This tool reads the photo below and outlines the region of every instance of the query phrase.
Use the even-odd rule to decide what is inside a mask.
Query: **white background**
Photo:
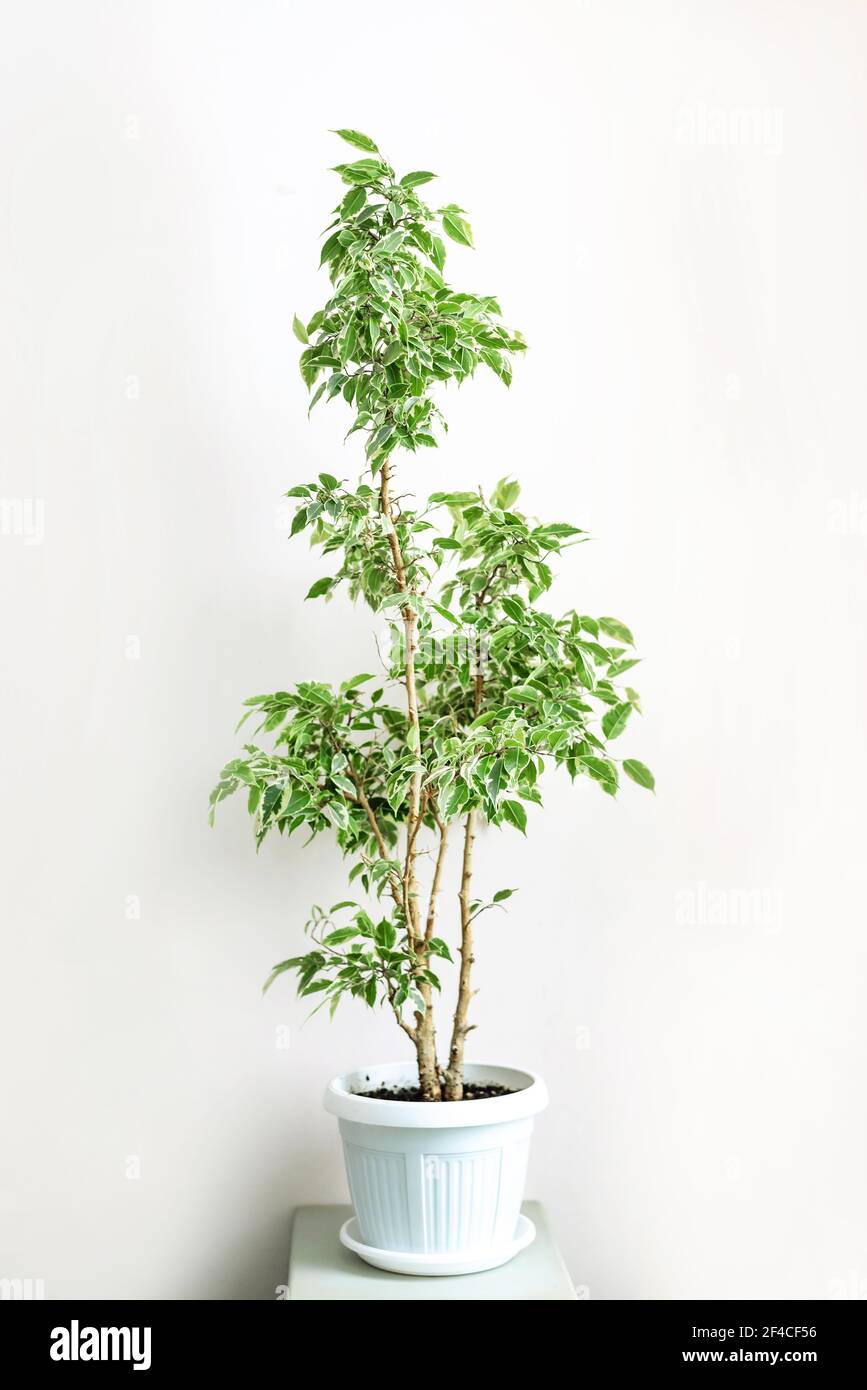
[[[438,170],[437,196],[468,208],[478,250],[454,249],[448,268],[457,285],[494,293],[532,346],[509,394],[490,376],[447,396],[448,446],[404,467],[422,492],[520,476],[528,510],[588,527],[595,540],[568,553],[551,604],[623,617],[639,637],[645,717],[623,741],[658,774],[656,798],[628,785],[614,804],[589,783],[553,779],[527,838],[488,830],[479,841],[478,889],[520,886],[509,913],[479,925],[476,1057],[525,1064],[547,1077],[553,1104],[538,1124],[528,1192],[547,1202],[572,1276],[594,1298],[867,1295],[864,1082],[865,694],[865,421],[867,10],[859,3],[374,3],[134,3],[8,6],[0,35],[3,469],[3,908],[0,1276],[44,1278],[47,1296],[270,1297],[285,1275],[291,1207],[346,1198],[336,1128],[319,1103],[332,1073],[403,1054],[394,1026],[357,1008],[307,1024],[288,983],[259,998],[270,965],[298,949],[308,905],[344,896],[339,855],[327,844],[269,843],[257,860],[241,802],[206,827],[206,794],[229,755],[241,699],[309,676],[335,680],[371,666],[370,619],[345,601],[305,606],[301,596],[327,566],[287,532],[280,494],[323,468],[352,478],[360,464],[340,405],[307,418],[290,318],[324,301],[316,240],[339,193],[337,124],[369,131],[397,167]],[[452,863],[446,934],[454,936],[458,868]]]

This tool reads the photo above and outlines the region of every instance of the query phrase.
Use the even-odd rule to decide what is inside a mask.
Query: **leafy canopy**
[[[356,130],[336,132],[363,156],[335,167],[345,187],[320,254],[333,288],[327,303],[305,323],[295,318],[303,377],[315,403],[340,397],[354,412],[349,434],[365,434],[366,470],[356,484],[326,473],[290,489],[297,506],[290,534],[305,533],[329,566],[306,596],[329,599],[341,586],[376,615],[388,638],[377,654],[378,674],[357,673],[336,689],[314,680],[248,699],[243,720],[258,719],[254,740],[223,768],[210,807],[243,788],[259,845],[268,833],[332,833],[350,862],[349,879],[367,894],[368,907],[353,898],[313,912],[307,926],[314,948],[276,965],[265,987],[284,970],[296,970],[301,995],[320,994],[333,1010],[345,993],[375,1004],[424,1013],[426,990],[439,988],[435,959],[450,959],[448,945],[437,935],[414,936],[406,885],[414,892],[400,830],[413,825],[412,788],[420,786],[419,829],[434,835],[474,810],[492,824],[527,831],[528,807],[541,804],[540,780],[547,766],[555,765],[615,796],[623,776],[653,791],[654,776],[640,760],[616,756],[622,739],[640,711],[639,695],[623,679],[638,663],[631,631],[615,617],[548,613],[542,603],[552,581],[551,560],[587,537],[570,523],[541,521],[518,510],[519,483],[504,478],[487,498],[478,490],[432,494],[421,505],[406,495],[386,507],[377,476],[395,452],[433,448],[446,425],[437,401],[441,383],[466,381],[482,365],[510,385],[513,354],[525,350],[522,336],[504,326],[494,297],[454,291],[444,278],[447,239],[469,248],[473,237],[463,209],[451,203],[431,210],[418,193],[435,178],[425,170],[397,177],[372,140]],[[418,699],[417,720],[406,705],[408,631]],[[472,917],[505,900],[513,890],[501,889],[489,903],[473,899]]]
[[[321,399],[340,395],[356,412],[350,432],[365,430],[367,457],[375,463],[397,448],[435,447],[435,425],[445,424],[431,394],[431,386],[454,379],[460,384],[483,362],[508,385],[512,375],[509,353],[525,349],[522,337],[502,326],[498,302],[490,296],[454,292],[443,278],[447,247],[439,231],[461,245],[472,246],[472,234],[462,209],[452,203],[431,211],[416,191],[436,178],[430,171],[413,171],[398,179],[370,139],[353,130],[336,132],[352,145],[367,152],[366,157],[335,167],[348,190],[335,209],[321,252],[320,265],[327,267],[335,293],[305,326],[296,316],[295,335],[306,345],[300,360],[302,376],[313,392],[310,409]]]

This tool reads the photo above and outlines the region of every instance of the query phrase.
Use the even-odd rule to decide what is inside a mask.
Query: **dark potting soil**
[[[381,1100],[427,1103],[418,1087],[391,1087],[383,1086],[373,1090],[357,1092],[361,1097]],[[512,1088],[493,1083],[465,1083],[462,1100],[475,1100],[505,1096],[517,1093]]]

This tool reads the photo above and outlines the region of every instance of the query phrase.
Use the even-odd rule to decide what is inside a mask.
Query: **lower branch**
[[[389,857],[387,848],[381,829],[364,790],[363,783],[352,767],[351,762],[347,769],[357,792],[356,803],[364,810],[373,834],[379,855],[383,861],[387,861]],[[401,881],[389,872],[389,884],[391,893],[399,912],[403,911],[402,892]]]
[[[390,1005],[397,1023],[415,1045],[417,1044],[417,1031],[404,1020],[400,1007],[396,1004],[396,988],[392,985],[386,982],[386,988]]]
[[[440,837],[438,850],[429,900],[424,940],[426,944],[430,941],[434,930],[438,897],[447,848],[448,827],[442,820],[434,807],[434,813]]]

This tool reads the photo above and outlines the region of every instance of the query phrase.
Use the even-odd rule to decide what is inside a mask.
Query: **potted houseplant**
[[[270,746],[250,741],[222,770],[210,807],[240,789],[246,795],[258,845],[268,833],[332,833],[349,862],[350,893],[327,910],[315,906],[307,924],[308,949],[277,964],[265,984],[294,971],[299,993],[333,1013],[345,998],[390,1011],[403,1046],[401,1059],[386,1066],[360,1067],[328,1086],[325,1106],[339,1118],[355,1215],[341,1237],[371,1262],[408,1272],[447,1273],[492,1267],[509,1259],[534,1233],[520,1214],[529,1132],[547,1097],[542,1081],[525,1070],[467,1062],[477,920],[514,891],[504,887],[487,903],[473,893],[474,843],[479,822],[523,833],[545,766],[553,764],[615,796],[622,775],[651,790],[654,777],[641,761],[615,758],[610,749],[640,707],[637,692],[620,681],[636,663],[630,630],[615,617],[547,613],[540,603],[552,580],[550,559],[584,536],[574,525],[531,519],[517,509],[519,485],[506,478],[491,491],[432,492],[424,504],[413,501],[396,460],[415,453],[421,472],[445,425],[437,397],[441,383],[463,383],[484,367],[510,385],[513,355],[525,351],[522,336],[504,326],[496,299],[452,290],[444,277],[446,237],[467,248],[473,239],[462,209],[452,203],[432,210],[419,193],[435,176],[420,170],[397,177],[372,140],[356,130],[340,131],[357,156],[335,168],[345,187],[320,254],[333,288],[325,306],[293,330],[304,345],[299,365],[315,403],[340,398],[352,413],[349,434],[364,441],[364,474],[351,484],[325,473],[288,491],[298,501],[291,534],[307,533],[329,563],[306,597],[327,599],[341,586],[378,616],[388,635],[380,675],[350,673],[338,689],[311,679],[245,702]],[[453,957],[448,933],[439,927],[450,846],[455,841],[459,865],[455,999],[442,1021],[440,974]]]

